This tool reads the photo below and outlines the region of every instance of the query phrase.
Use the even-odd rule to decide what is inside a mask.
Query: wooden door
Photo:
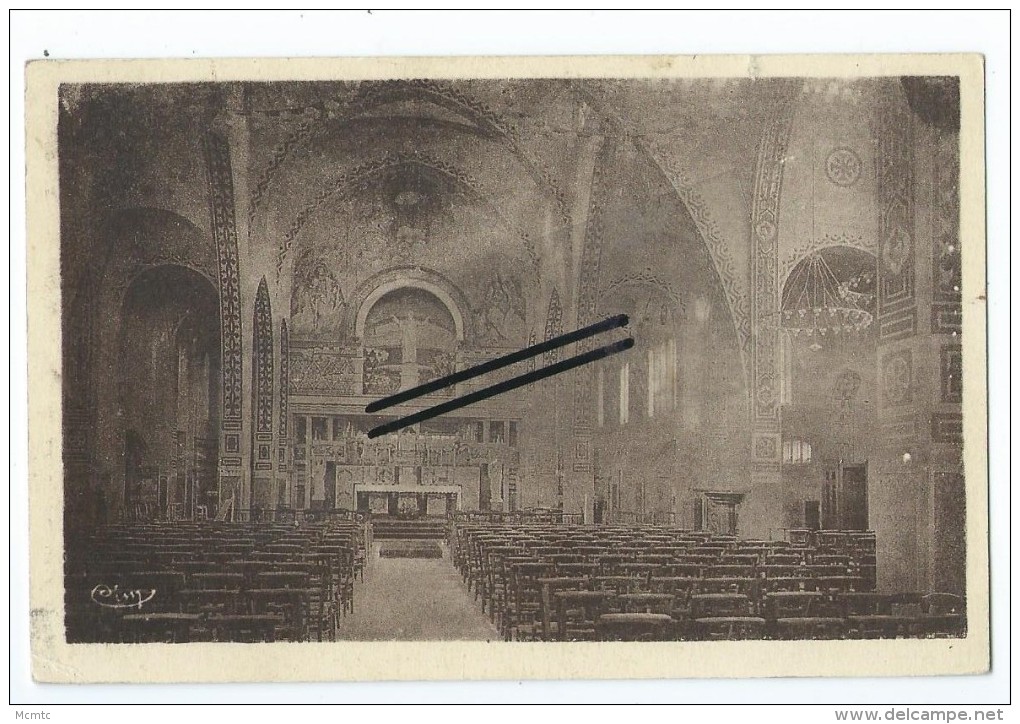
[[[325,463],[324,480],[324,493],[325,497],[324,504],[324,508],[328,510],[335,508],[336,500],[336,463],[331,461]]]
[[[804,500],[804,527],[809,530],[818,530],[821,525],[821,518],[820,501],[814,500]]]
[[[866,464],[844,465],[841,471],[841,478],[839,507],[840,515],[840,529],[862,531],[868,528],[867,469]]]
[[[838,505],[838,485],[839,471],[837,467],[825,470],[825,478],[822,488],[821,511],[820,527],[829,531],[840,527]]]
[[[489,473],[489,467],[488,463],[480,463],[479,488],[479,511],[488,511],[491,507],[491,487]]]

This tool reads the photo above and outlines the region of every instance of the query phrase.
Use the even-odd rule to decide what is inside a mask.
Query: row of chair
[[[111,526],[97,531],[76,555],[69,557],[65,580],[68,639],[72,641],[130,642],[215,640],[243,641],[335,639],[340,618],[353,610],[354,580],[363,574],[366,558],[366,535],[362,525],[344,520],[305,524],[169,523]]]
[[[933,604],[918,600],[911,622],[900,620],[890,608],[906,602],[875,599],[875,540],[871,533],[847,532],[819,540],[752,541],[702,532],[650,526],[576,526],[455,523],[449,533],[454,560],[482,607],[508,640],[590,639],[626,635],[666,639],[790,637],[871,637],[879,635],[931,635],[956,631],[962,618],[944,619],[963,612],[959,602]]]

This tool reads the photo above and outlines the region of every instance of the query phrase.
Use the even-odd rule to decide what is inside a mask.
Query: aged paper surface
[[[668,678],[668,677],[831,676],[977,673],[988,668],[983,85],[981,59],[975,56],[804,56],[804,57],[499,58],[331,60],[36,61],[27,70],[31,620],[33,675],[40,681],[98,682],[401,680],[401,679]],[[259,306],[266,295],[259,278],[272,284],[295,340],[304,335],[307,350],[335,350],[319,336],[331,313],[348,325],[351,339],[364,340],[365,352],[358,355],[366,401],[453,369],[436,342],[445,333],[466,346],[469,337],[476,350],[490,350],[487,355],[476,354],[470,365],[496,356],[491,350],[520,348],[593,321],[618,299],[629,299],[626,311],[635,321],[649,316],[677,320],[709,318],[696,297],[686,301],[671,280],[650,267],[618,278],[600,279],[605,288],[589,292],[559,278],[556,263],[583,275],[604,252],[590,253],[588,240],[605,220],[587,218],[611,202],[591,199],[597,168],[610,175],[611,163],[598,164],[610,137],[620,154],[611,158],[624,164],[643,153],[655,161],[679,198],[692,227],[709,248],[708,257],[722,284],[712,281],[710,299],[721,301],[731,311],[735,340],[731,356],[739,376],[748,374],[755,384],[753,390],[779,376],[776,368],[765,369],[761,360],[781,360],[777,318],[788,311],[794,338],[806,330],[797,324],[798,312],[836,305],[839,300],[878,296],[878,307],[866,313],[880,337],[872,372],[882,379],[872,382],[883,431],[909,426],[908,443],[902,447],[903,474],[907,487],[921,480],[923,492],[915,495],[909,512],[896,508],[898,469],[869,462],[886,477],[870,478],[865,495],[871,510],[867,527],[878,528],[878,589],[899,592],[882,562],[898,573],[898,566],[914,577],[912,591],[944,591],[941,567],[965,550],[965,574],[955,578],[966,601],[966,635],[934,638],[575,642],[402,640],[399,629],[390,635],[344,634],[363,610],[340,622],[338,641],[238,643],[219,640],[183,644],[90,642],[65,627],[65,560],[95,538],[80,532],[78,514],[89,517],[91,527],[224,514],[224,520],[247,522],[271,509],[279,523],[284,508],[275,502],[285,495],[295,499],[299,486],[290,475],[301,468],[294,452],[282,449],[299,433],[279,429],[281,418],[288,419],[277,394],[265,393],[266,427],[260,413],[263,399],[250,401],[282,378],[267,365],[252,364],[252,348],[259,350]],[[275,172],[306,134],[309,125],[347,113],[365,123],[380,123],[380,106],[371,98],[387,81],[415,80],[419,87],[442,81],[442,91],[422,94],[400,90],[387,97],[386,130],[427,114],[429,122],[421,128],[452,128],[471,120],[468,136],[498,138],[523,160],[524,172],[505,166],[506,184],[516,189],[522,182],[546,188],[545,207],[532,204],[526,193],[508,194],[493,223],[509,228],[528,251],[520,256],[539,268],[535,284],[522,293],[513,263],[486,286],[484,269],[467,272],[461,287],[481,279],[479,291],[463,292],[421,263],[435,229],[444,229],[444,215],[456,217],[458,206],[427,208],[429,198],[445,194],[417,168],[439,169],[463,188],[449,193],[477,196],[483,182],[448,161],[465,151],[442,147],[442,139],[431,147],[413,135],[399,152],[384,155],[370,173],[382,168],[411,168],[415,186],[385,186],[394,191],[385,246],[388,256],[371,269],[389,268],[374,279],[375,288],[332,276],[335,264],[310,262],[302,268],[301,234],[322,201],[340,204],[347,197],[328,191],[344,182],[365,190],[375,177],[359,166],[345,176],[314,178],[314,160],[307,160],[308,176],[283,187]],[[158,297],[164,287],[195,291],[184,294],[195,306],[191,318],[201,317],[201,283],[194,287],[183,276],[135,287],[132,280],[166,265],[202,271],[209,250],[189,256],[189,231],[179,222],[156,222],[151,214],[129,229],[94,220],[116,205],[146,210],[154,187],[172,184],[182,207],[208,208],[223,270],[223,238],[236,239],[234,270],[240,281],[219,280],[220,308],[225,305],[231,282],[241,308],[237,377],[239,395],[232,403],[225,387],[210,386],[225,407],[217,411],[223,435],[209,503],[197,504],[200,453],[189,448],[193,478],[180,471],[167,474],[167,485],[179,483],[186,497],[178,509],[155,471],[151,507],[142,498],[149,473],[125,472],[125,455],[122,441],[110,445],[107,428],[120,413],[130,416],[131,396],[142,392],[158,398],[159,389],[146,389],[132,370],[130,343],[119,354],[103,346],[103,295],[129,306],[143,327],[159,321],[146,300]],[[603,378],[598,383],[598,419],[592,406],[579,416],[568,412],[543,425],[554,434],[558,455],[569,458],[568,480],[557,495],[560,514],[567,513],[585,521],[605,519],[624,526],[706,527],[717,533],[739,532],[743,538],[774,539],[799,526],[784,525],[780,503],[763,498],[754,481],[781,480],[767,475],[810,458],[810,449],[780,438],[778,427],[761,424],[765,395],[746,396],[752,406],[747,461],[724,454],[743,445],[706,436],[705,445],[723,447],[708,454],[697,474],[707,480],[728,464],[752,486],[719,481],[683,490],[683,499],[657,503],[642,483],[633,503],[614,502],[622,493],[606,483],[606,509],[597,512],[600,481],[588,496],[577,480],[592,480],[592,450],[628,452],[627,438],[600,438],[595,430],[603,426]],[[175,167],[178,176],[132,175],[120,165],[131,163],[131,153],[151,154],[154,166],[173,165],[174,148],[111,133],[109,157],[102,150],[58,142],[58,118],[79,122],[87,100],[102,108],[105,91],[117,87],[154,98],[141,104],[153,129],[174,122],[159,118],[163,91],[182,106],[193,106],[214,132],[209,135],[246,147],[250,158],[235,159],[232,173],[228,147],[225,177],[217,151],[205,142],[207,169]],[[889,128],[888,120],[907,117],[883,111],[864,124],[863,137],[826,137],[826,146],[798,136],[795,105],[811,97],[825,108],[834,98],[862,116],[882,94],[869,89],[913,77],[959,77],[958,208],[940,207],[936,200],[944,182],[939,173],[939,119],[922,118],[932,107],[922,105],[909,137]],[[878,202],[874,228],[844,218],[822,231],[815,211],[818,178],[782,172],[796,167],[796,151],[815,147],[824,157],[819,169],[829,194],[871,183]],[[703,104],[714,123],[757,123],[759,138],[746,139],[750,162],[745,170],[726,168],[725,153],[714,153],[695,118],[673,117],[683,103]],[[402,517],[413,506],[420,513],[434,513],[432,503],[416,503],[414,486],[390,494],[394,480],[361,481],[350,492],[350,509],[360,509],[362,500],[373,515]],[[158,249],[131,267],[131,260],[112,257],[107,267],[80,250],[91,248],[79,240],[89,234],[127,234],[127,251],[154,243]],[[315,414],[339,404],[341,393],[298,389],[289,400],[296,427],[299,410],[307,415],[308,441],[318,441]],[[542,165],[548,139],[571,135],[577,158],[589,158],[585,180],[580,162],[570,169],[570,193],[559,188],[565,170]],[[485,450],[503,450],[512,423],[541,424],[526,411],[485,422]],[[428,493],[445,497],[446,510],[496,510],[491,499],[466,502],[464,485],[433,483]],[[76,185],[79,163],[106,170],[125,197],[104,196],[105,187],[91,193]],[[778,294],[777,280],[826,279],[833,273],[834,285],[829,297]],[[697,400],[673,388],[674,383],[644,381],[648,408],[637,411],[652,419],[652,406]],[[66,350],[68,324],[80,324],[79,313],[94,317],[83,327],[100,338],[81,356]],[[864,290],[861,274],[836,278],[858,253],[870,254],[880,266],[879,278]],[[705,203],[717,180],[729,173],[746,206]],[[337,105],[329,84],[369,83],[354,112]],[[636,220],[657,213],[648,200],[653,185],[640,180],[625,191],[632,194]],[[551,499],[527,491],[530,480],[543,475],[539,462],[514,473],[531,476],[518,482],[521,496],[533,495],[528,506],[546,510]],[[569,382],[570,405],[593,404],[595,375]],[[384,319],[373,306],[411,279],[410,287],[432,295],[426,300],[392,298]],[[864,380],[847,375],[834,392],[841,416]],[[400,556],[399,545],[369,542],[368,583],[384,555]],[[681,138],[704,155],[696,166],[661,151]],[[939,506],[940,491],[953,480],[965,481],[965,505]],[[512,513],[526,508],[510,502],[509,475],[486,492]],[[516,104],[506,114],[479,100],[472,93],[512,95]],[[910,199],[898,198],[894,187],[897,158],[909,168]],[[842,334],[864,318],[864,302],[840,313]],[[657,90],[685,83],[680,105],[659,104]],[[124,261],[124,281],[115,291],[104,289],[107,271]],[[799,215],[778,189],[810,199],[812,212]],[[299,511],[324,498],[311,476]],[[233,188],[229,202],[205,199],[207,185]],[[727,102],[730,84],[746,83],[747,102]],[[358,143],[384,146],[389,132],[349,137]],[[703,412],[725,418],[723,401],[706,397]],[[769,257],[763,243],[778,237],[788,255]],[[331,507],[341,508],[340,471],[334,472]],[[883,558],[885,546],[905,545],[911,556]],[[282,460],[291,465],[286,476],[273,476],[278,443]],[[85,440],[87,463],[69,455],[69,446]],[[76,372],[87,368],[98,385],[78,387]],[[539,293],[544,303],[538,316],[531,315],[529,292]],[[954,450],[962,456],[963,472],[939,457]],[[258,135],[281,119],[279,142]],[[308,455],[332,455],[330,468],[341,467],[335,452],[301,448]],[[914,151],[930,133],[934,150],[927,157]],[[837,434],[855,440],[849,414]],[[635,115],[645,126],[625,117],[619,111],[645,104]],[[660,369],[664,358],[648,350],[649,369]],[[713,364],[682,357],[679,364],[708,369]],[[75,425],[97,420],[95,433],[76,431]],[[332,421],[327,428],[334,443],[345,434]],[[689,500],[697,501],[702,516],[691,523]],[[123,498],[134,474],[140,476],[131,500]],[[820,342],[823,326],[816,317],[809,332]],[[289,355],[275,360],[303,360],[296,341]],[[92,592],[92,602],[114,594],[98,586]],[[67,274],[94,270],[69,287]],[[564,297],[560,302],[544,304],[549,288]],[[966,341],[928,344],[937,334]],[[943,527],[965,515],[965,531]],[[619,235],[628,222],[618,221],[606,233]],[[762,289],[770,289],[776,308],[768,309]],[[839,258],[824,250],[837,247],[852,250]],[[111,451],[105,473],[100,454],[106,445]],[[124,599],[140,611],[148,599]],[[360,241],[348,238],[335,248],[353,248]],[[699,464],[686,459],[671,475]],[[955,243],[937,238],[948,227]],[[353,581],[355,602],[365,581]],[[68,530],[85,536],[67,544]],[[633,332],[638,342],[660,339]],[[401,351],[399,358],[368,349]],[[561,103],[554,98],[562,90],[571,100]],[[81,501],[87,491],[102,503]],[[227,346],[216,345],[226,364]],[[636,240],[654,250],[654,239]],[[707,375],[703,380],[718,387],[721,382]],[[629,292],[630,288],[653,289],[654,293]],[[157,419],[138,418],[155,429]],[[962,364],[962,399],[959,399],[959,371]],[[923,99],[928,88],[923,82],[918,95]],[[221,223],[229,206],[230,224]],[[486,458],[484,481],[493,458]],[[555,250],[559,238],[568,248]],[[260,143],[273,143],[275,148],[259,148]],[[236,429],[224,421],[237,418]]]

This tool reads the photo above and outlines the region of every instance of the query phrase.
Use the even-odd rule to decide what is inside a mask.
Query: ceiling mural
[[[469,308],[461,311],[472,318],[470,342],[483,346],[500,346],[519,343],[528,317],[525,305],[528,289],[536,283],[535,258],[514,230],[501,223],[497,213],[463,185],[438,170],[416,163],[404,163],[380,170],[371,183],[357,186],[350,194],[323,206],[320,212],[306,223],[294,263],[291,302],[294,335],[332,338],[344,334],[343,325],[351,291],[372,276],[396,265],[430,269],[452,280],[467,297]]]

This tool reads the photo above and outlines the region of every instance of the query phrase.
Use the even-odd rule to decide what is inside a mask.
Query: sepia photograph
[[[764,659],[796,642],[826,646],[831,661],[905,643],[943,647],[921,667],[961,672],[987,669],[987,565],[975,567],[985,546],[983,329],[965,328],[965,306],[984,292],[981,268],[985,238],[962,228],[963,177],[981,175],[981,155],[962,163],[961,148],[981,125],[981,58],[952,55],[924,70],[860,72],[850,61],[792,65],[799,72],[755,72],[754,63],[708,66],[673,58],[670,72],[608,71],[580,63],[544,74],[497,62],[492,73],[435,73],[426,66],[351,66],[313,78],[280,60],[267,78],[235,66],[148,75],[134,67],[45,69],[53,184],[52,292],[59,371],[51,418],[59,456],[43,460],[54,566],[48,574],[62,606],[40,610],[53,636],[33,636],[33,646],[129,655],[142,644],[164,644],[185,662],[194,646],[256,652],[293,642],[343,658],[353,643],[475,642],[533,660],[557,643],[573,651],[609,642],[707,652],[724,641],[731,659],[747,644]],[[965,339],[979,360],[965,375]]]

